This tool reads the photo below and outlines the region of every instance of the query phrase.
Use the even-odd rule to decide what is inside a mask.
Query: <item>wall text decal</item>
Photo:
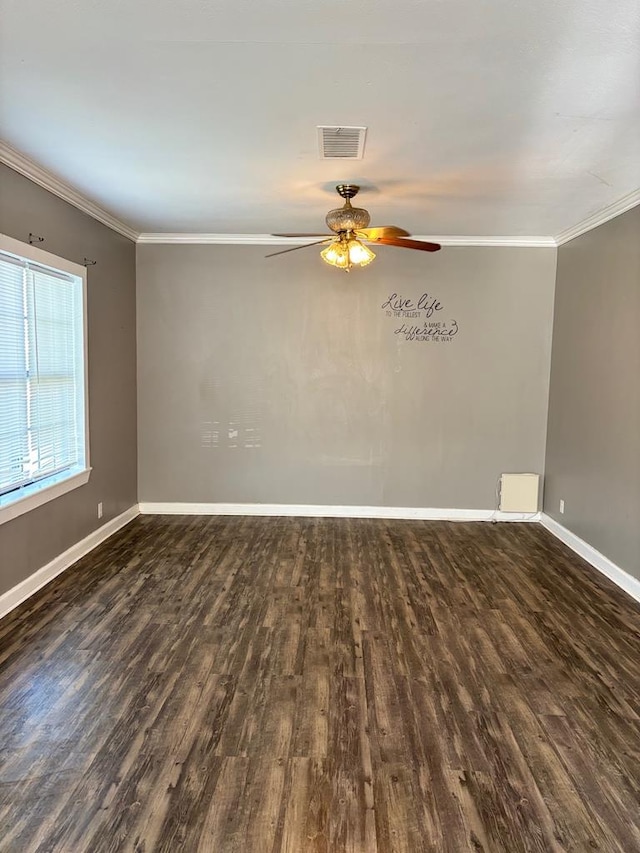
[[[439,343],[450,342],[459,333],[459,326],[456,319],[444,320],[437,319],[437,313],[444,310],[444,304],[435,297],[427,293],[423,293],[418,299],[404,297],[397,293],[391,293],[381,306],[387,316],[403,320],[410,320],[419,321],[412,324],[402,323],[395,329],[394,333],[408,341],[413,341]]]

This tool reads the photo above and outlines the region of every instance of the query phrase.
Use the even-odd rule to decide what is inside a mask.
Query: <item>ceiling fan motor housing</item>
[[[327,215],[325,220],[328,227],[336,233],[346,232],[364,229],[370,224],[370,216],[368,211],[362,208],[352,207],[350,199],[354,197],[359,190],[359,186],[351,184],[340,184],[336,188],[339,195],[346,200],[343,207],[331,210]]]
[[[326,223],[329,228],[336,233],[366,229],[370,222],[370,216],[368,211],[364,209],[351,207],[348,203],[343,207],[329,211],[326,217]]]

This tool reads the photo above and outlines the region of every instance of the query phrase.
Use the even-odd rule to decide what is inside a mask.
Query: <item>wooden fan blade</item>
[[[389,238],[384,237],[374,240],[369,240],[369,242],[380,244],[413,249],[424,251],[433,252],[440,250],[441,248],[440,244],[423,241],[403,239],[404,238]]]
[[[357,230],[356,235],[366,240],[376,240],[385,237],[393,238],[394,237],[405,237],[410,236],[410,232],[397,226],[380,226],[370,228]]]
[[[286,253],[295,251],[309,247],[319,245],[330,242],[332,238],[323,240],[290,248],[266,255],[267,258],[272,257]]]
[[[273,234],[270,236],[281,237],[329,237],[333,235],[317,233],[290,233],[284,234],[281,233],[277,234]]]

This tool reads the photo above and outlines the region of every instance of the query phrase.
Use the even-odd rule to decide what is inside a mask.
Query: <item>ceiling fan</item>
[[[382,226],[369,228],[370,216],[368,210],[351,206],[351,200],[358,192],[360,187],[353,184],[341,184],[336,187],[337,192],[345,201],[343,206],[329,211],[326,217],[326,223],[334,235],[306,233],[275,234],[276,237],[321,237],[325,239],[272,253],[265,257],[272,257],[316,245],[329,244],[321,253],[322,258],[328,263],[348,272],[353,265],[365,266],[375,258],[375,254],[365,243],[379,244],[433,252],[437,251],[441,248],[440,244],[408,239],[409,232],[397,226]]]

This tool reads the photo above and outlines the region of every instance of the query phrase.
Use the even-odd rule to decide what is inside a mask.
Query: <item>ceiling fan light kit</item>
[[[320,252],[322,258],[329,264],[335,266],[348,272],[352,265],[367,266],[375,257],[375,253],[355,238],[332,242],[326,249]]]
[[[323,260],[331,265],[348,272],[353,265],[366,266],[376,257],[375,253],[363,244],[365,242],[433,252],[442,248],[439,244],[422,241],[403,239],[410,236],[409,232],[397,226],[381,226],[369,228],[370,216],[366,209],[352,206],[351,200],[359,191],[359,186],[352,184],[340,184],[335,187],[339,195],[345,200],[343,206],[329,211],[326,217],[326,224],[335,235],[327,235],[327,240],[283,250],[266,256],[271,257],[322,243],[330,243],[320,254]],[[311,237],[324,236],[319,234],[281,234],[273,236],[292,237],[307,236]]]

